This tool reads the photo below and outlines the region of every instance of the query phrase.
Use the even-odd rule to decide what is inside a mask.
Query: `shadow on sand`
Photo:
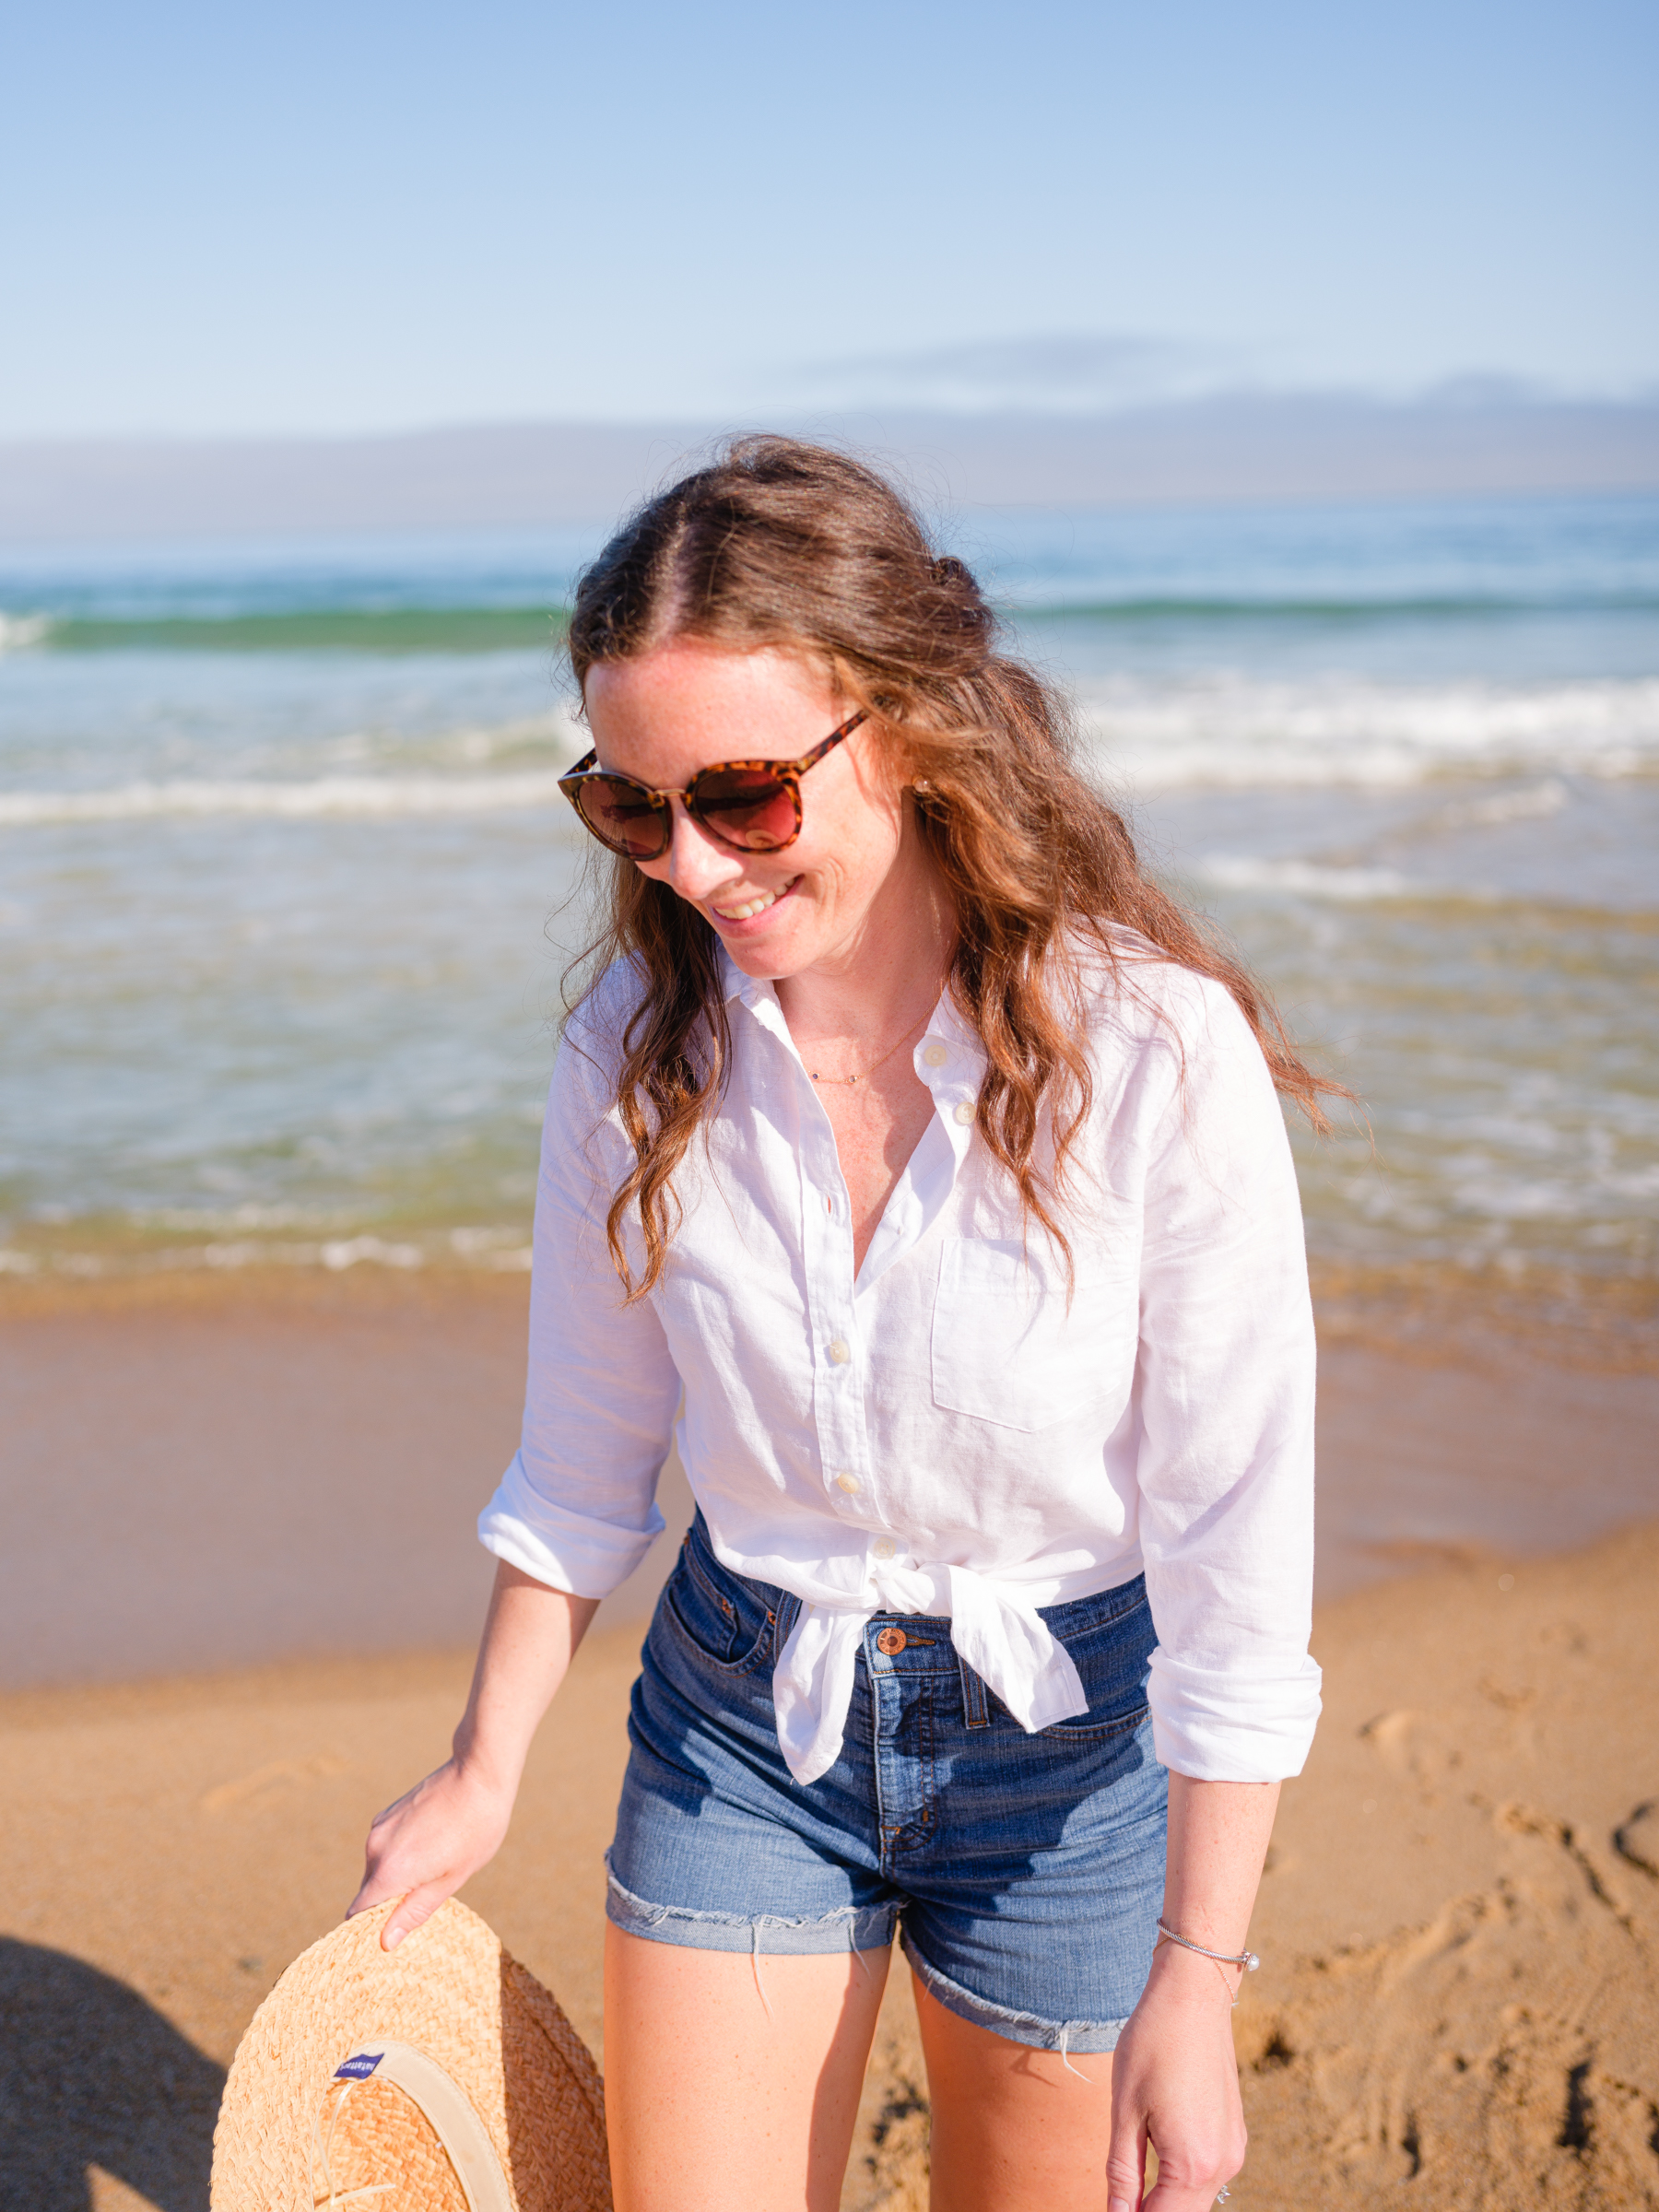
[[[164,2212],[207,2212],[213,2130],[225,2075],[148,2003],[126,1985],[65,1952],[0,1937],[0,2212],[88,2212],[92,2200],[86,2169],[94,2163]]]

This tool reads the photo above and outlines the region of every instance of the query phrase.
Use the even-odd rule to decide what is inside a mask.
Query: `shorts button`
[[[976,1109],[972,1103],[962,1101],[954,1109],[954,1119],[960,1125],[970,1124],[975,1120]]]
[[[877,1649],[885,1655],[890,1657],[896,1656],[906,1648],[908,1640],[904,1630],[896,1627],[888,1626],[879,1631],[876,1639]]]
[[[873,1543],[872,1549],[874,1556],[879,1559],[889,1560],[896,1557],[898,1547],[892,1539],[885,1536]]]

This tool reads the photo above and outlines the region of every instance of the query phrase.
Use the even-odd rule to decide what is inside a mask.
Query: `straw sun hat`
[[[215,2132],[211,2212],[611,2212],[601,2081],[590,2054],[550,1994],[506,1952],[486,1923],[453,1899],[390,1954],[379,1943],[391,1901],[338,1926],[292,1963],[251,2021],[233,2061]]]

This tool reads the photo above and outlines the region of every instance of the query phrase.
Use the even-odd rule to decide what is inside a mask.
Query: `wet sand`
[[[477,1633],[491,1565],[474,1540],[474,1520],[518,1442],[527,1297],[523,1277],[393,1276],[365,1269],[351,1276],[184,1277],[56,1289],[11,1288],[0,1303],[0,1688],[466,1642]],[[1659,1513],[1659,1373],[1556,1365],[1531,1345],[1361,1339],[1350,1329],[1321,1347],[1319,1594],[1328,1598],[1390,1573],[1500,1551],[1552,1553]],[[628,1620],[647,1613],[691,1510],[683,1477],[672,1463],[658,1495],[668,1530],[603,1618]]]
[[[0,1594],[0,2206],[200,2211],[219,2074],[259,1997],[350,1895],[368,1816],[446,1751],[484,1576],[469,1522],[515,1439],[523,1286],[364,1281],[159,1286],[12,1304],[0,1325],[0,1416],[8,1542]],[[1328,1348],[1323,1394],[1325,1721],[1307,1775],[1288,1791],[1253,1938],[1266,1961],[1236,2016],[1253,2143],[1239,2206],[1659,2206],[1659,1526],[1630,1526],[1589,1550],[1546,1557],[1570,1539],[1659,1514],[1654,1377],[1550,1367],[1529,1353],[1451,1361],[1348,1337]],[[591,1638],[538,1743],[509,1845],[467,1892],[597,2047],[602,1852],[624,1754],[623,1716],[652,1565]],[[924,2101],[908,1996],[894,1977],[844,2204],[895,2212],[924,2204]]]

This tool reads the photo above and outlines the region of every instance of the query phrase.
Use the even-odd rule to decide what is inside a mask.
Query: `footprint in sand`
[[[274,1798],[293,1787],[326,1779],[346,1771],[350,1762],[334,1754],[323,1753],[302,1758],[273,1760],[243,1775],[210,1788],[198,1801],[200,1809],[210,1817],[221,1815],[236,1807]]]
[[[1401,1775],[1409,1772],[1413,1767],[1411,1737],[1419,1715],[1408,1709],[1401,1709],[1379,1716],[1364,1724],[1359,1732],[1360,1736],[1374,1747],[1391,1771]]]
[[[1620,1856],[1651,1877],[1659,1879],[1659,1800],[1640,1804],[1613,1836],[1614,1844]]]

